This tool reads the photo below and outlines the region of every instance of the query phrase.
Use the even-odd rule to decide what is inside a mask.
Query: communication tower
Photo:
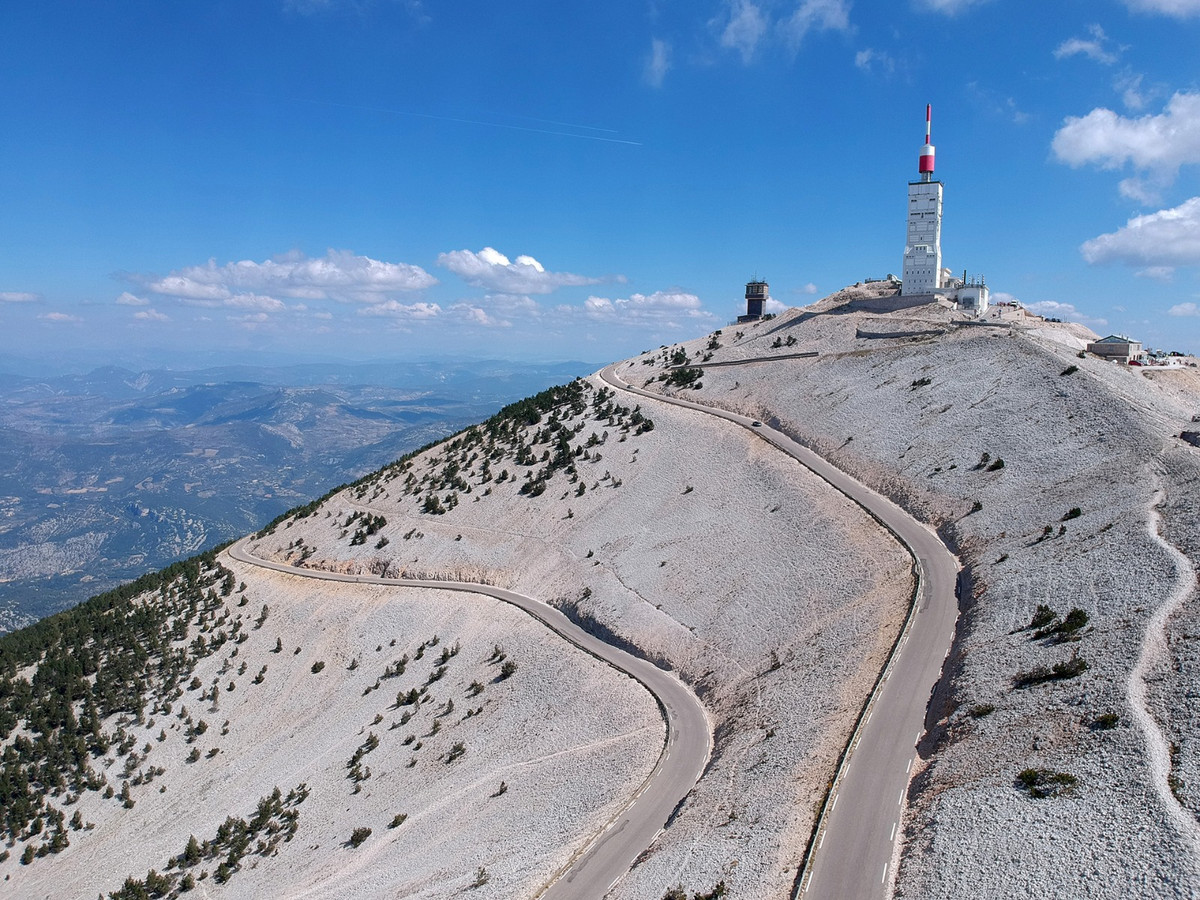
[[[919,161],[919,181],[909,182],[907,231],[902,273],[901,295],[932,294],[942,287],[942,258],[940,242],[943,199],[943,187],[941,182],[934,179],[935,149],[931,142],[931,105],[927,105],[925,143],[920,152]]]

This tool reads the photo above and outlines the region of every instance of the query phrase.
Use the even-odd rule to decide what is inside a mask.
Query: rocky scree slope
[[[657,759],[665,734],[654,700],[635,682],[571,647],[508,605],[477,596],[320,582],[217,559],[211,553],[0,639],[1,824],[0,895],[28,897],[265,896],[450,897],[470,888],[477,897],[531,896],[636,791]]]
[[[589,378],[513,406],[493,419],[395,465],[260,535],[251,552],[301,566],[399,576],[486,580],[552,602],[609,639],[677,671],[700,695],[713,720],[714,748],[711,765],[659,840],[612,892],[615,897],[659,897],[673,885],[705,891],[722,879],[737,897],[778,897],[790,890],[832,768],[906,613],[913,585],[908,556],[873,519],[807,471],[736,426],[660,403],[649,409]]]
[[[357,896],[529,896],[605,823],[638,788],[662,749],[662,720],[645,690],[559,641],[511,608],[485,599],[356,584],[321,583],[208,555],[0,641],[6,805],[11,811],[0,875],[24,896],[179,894],[199,885],[208,896],[325,896],[352,888]],[[660,896],[678,884],[695,893],[723,880],[742,897],[774,897],[788,890],[837,754],[904,616],[912,584],[906,555],[864,514],[815,478],[735,428],[664,406],[650,416],[589,379],[537,397],[275,522],[251,549],[302,567],[494,581],[550,600],[611,639],[677,670],[704,695],[716,731],[712,765],[662,837],[615,890],[615,896]]]
[[[936,528],[960,554],[970,578],[948,681],[932,706],[909,801],[897,896],[1191,897],[1200,891],[1197,845],[1200,780],[1197,619],[1200,452],[1179,438],[1200,411],[1200,379],[1194,369],[1138,370],[1082,355],[1087,329],[1007,313],[978,324],[935,304],[888,312],[889,287],[864,284],[759,324],[731,326],[711,337],[649,353],[618,368],[624,379],[770,420]],[[814,357],[755,364],[754,357],[815,351]]]

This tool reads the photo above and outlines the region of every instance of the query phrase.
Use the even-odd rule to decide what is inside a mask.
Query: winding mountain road
[[[859,719],[820,814],[812,846],[794,895],[809,900],[870,900],[889,897],[894,873],[890,871],[917,743],[924,732],[927,706],[953,639],[958,613],[957,595],[958,561],[932,529],[918,522],[900,507],[850,477],[811,450],[751,418],[691,401],[652,393],[625,383],[612,364],[601,371],[600,376],[610,386],[636,395],[709,414],[743,426],[793,458],[862,507],[894,535],[914,557],[918,583],[914,603],[891,656]]]
[[[776,429],[760,425],[748,417],[685,400],[651,393],[623,382],[612,365],[599,374],[611,387],[656,401],[691,409],[741,425],[802,464],[870,513],[910,551],[916,564],[917,588],[913,606],[880,679],[866,703],[820,813],[815,835],[795,896],[810,900],[817,898],[868,900],[890,896],[890,869],[917,741],[924,732],[926,709],[955,632],[958,562],[933,530]],[[635,678],[656,697],[668,726],[665,744],[655,767],[630,802],[535,894],[534,900],[601,900],[631,868],[638,856],[656,841],[674,809],[698,782],[712,750],[712,733],[705,711],[693,693],[672,674],[614,647],[580,629],[557,610],[530,597],[493,586],[464,582],[399,579],[325,572],[261,559],[248,553],[246,537],[227,549],[232,559],[299,577],[484,594],[516,606],[574,645]]]
[[[674,809],[699,780],[711,752],[711,729],[703,707],[693,693],[674,675],[602,641],[578,627],[557,610],[528,596],[487,585],[453,581],[393,579],[367,575],[351,575],[301,568],[252,556],[247,548],[249,536],[227,548],[231,559],[295,576],[334,581],[483,594],[518,607],[569,642],[636,679],[657,699],[667,725],[666,740],[655,767],[630,802],[534,895],[534,900],[600,900],[632,867],[637,857],[655,842]]]

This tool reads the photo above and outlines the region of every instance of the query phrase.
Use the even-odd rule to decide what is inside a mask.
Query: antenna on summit
[[[906,242],[903,261],[901,296],[928,296],[959,310],[968,311],[979,317],[987,310],[990,292],[982,278],[968,280],[966,271],[961,281],[955,279],[948,269],[942,269],[941,231],[942,223],[943,184],[934,177],[935,149],[931,140],[931,104],[927,104],[925,140],[919,155],[919,180],[909,182]]]
[[[922,181],[926,182],[931,181],[935,166],[935,148],[931,142],[931,104],[927,104],[926,119],[925,143],[920,152],[919,163],[919,171]]]
[[[920,180],[909,183],[909,197],[907,231],[903,264],[902,295],[933,295],[943,288],[941,237],[943,185],[933,178],[935,151],[931,141],[931,103],[926,107],[926,141],[920,152],[919,163]]]

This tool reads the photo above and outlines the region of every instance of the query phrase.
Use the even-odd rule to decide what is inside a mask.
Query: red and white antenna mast
[[[919,163],[919,171],[923,181],[929,181],[934,171],[935,165],[935,149],[931,142],[931,104],[927,104],[926,117],[926,128],[925,143],[920,152]]]

